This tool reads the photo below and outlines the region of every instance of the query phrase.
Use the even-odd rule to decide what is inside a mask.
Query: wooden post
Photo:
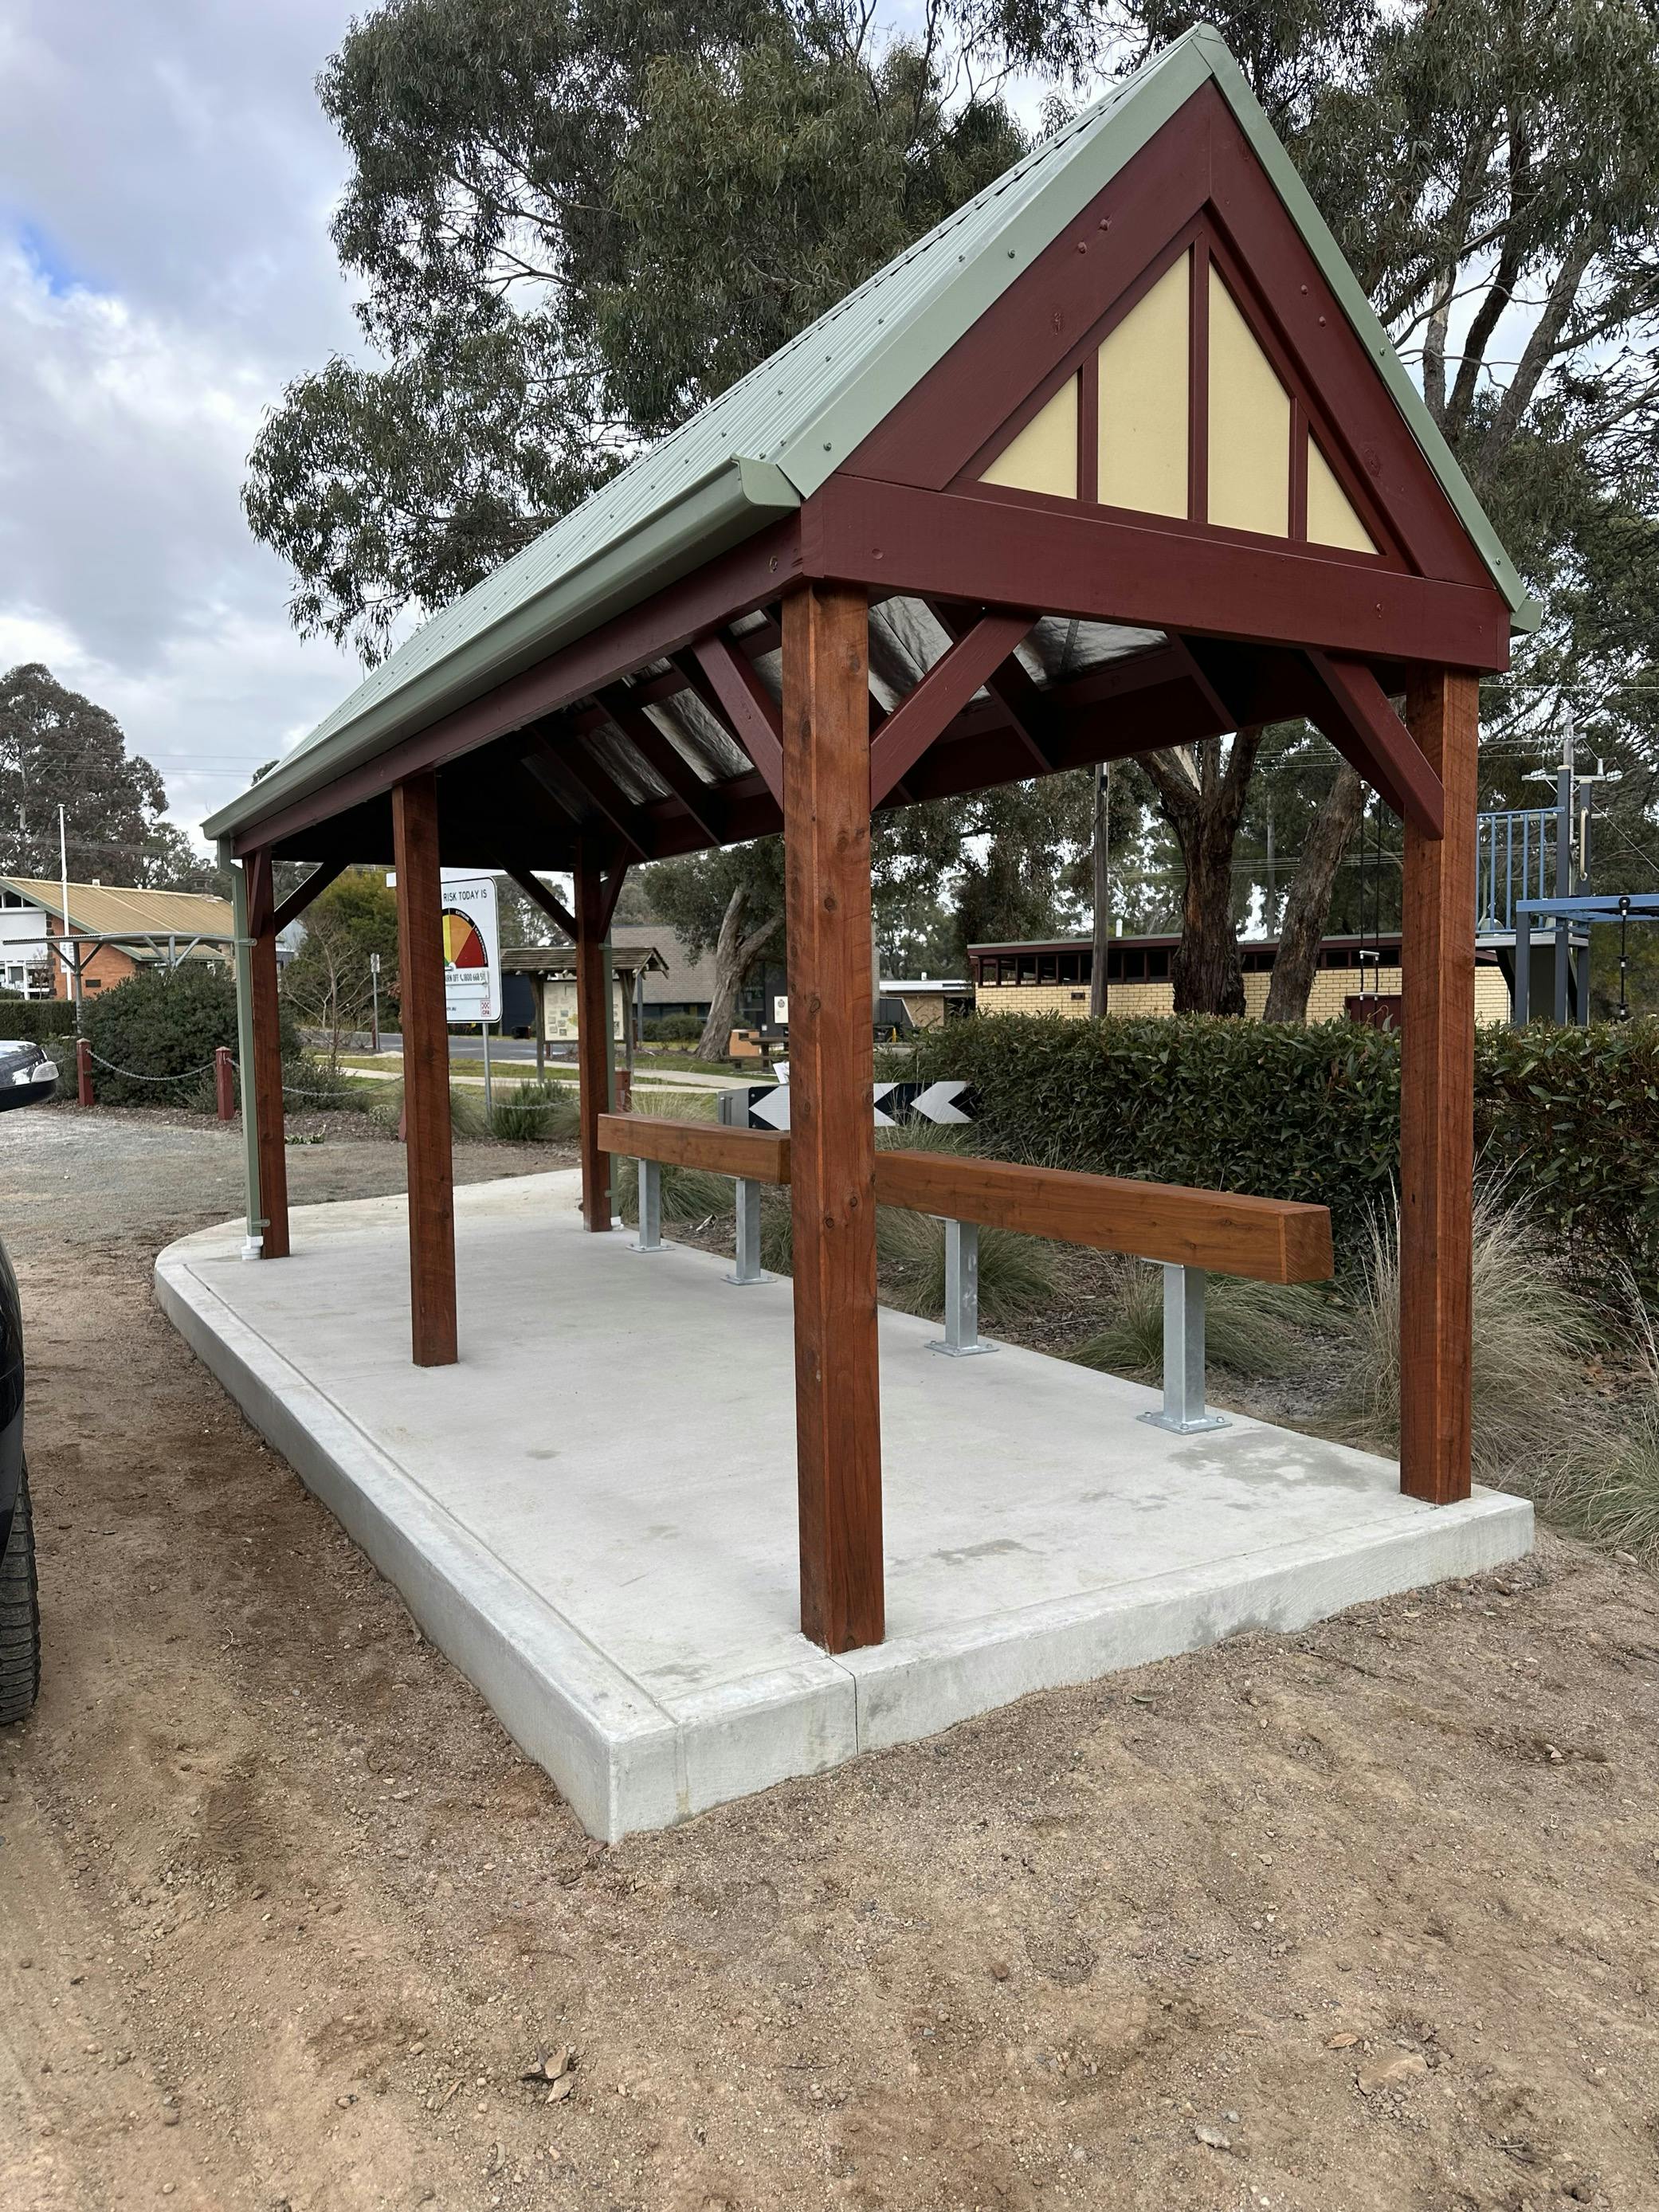
[[[783,756],[790,1018],[793,1260],[802,1632],[832,1653],[881,1642],[884,1627],[875,1233],[867,608],[862,591],[812,585],[788,597],[784,605]]]
[[[590,848],[578,851],[574,875],[577,939],[576,994],[582,1214],[587,1230],[596,1232],[609,1231],[613,1222],[610,1157],[599,1144],[599,1116],[613,1109],[611,1094],[611,1013],[605,943],[608,922],[603,877]]]
[[[1474,1147],[1473,1119],[1478,679],[1460,671],[1431,670],[1414,679],[1407,695],[1407,719],[1417,742],[1444,787],[1444,835],[1438,841],[1406,826],[1402,927],[1402,1072],[1401,1159],[1401,1480],[1404,1492],[1438,1504],[1466,1498],[1471,1486],[1471,1300]]]
[[[216,1118],[222,1122],[228,1123],[235,1118],[235,1091],[233,1054],[228,1047],[220,1046],[215,1049],[214,1064]]]
[[[91,1108],[94,1103],[93,1069],[89,1045],[86,1038],[76,1038],[76,1047],[77,1104],[83,1108]]]
[[[422,1367],[453,1364],[458,1358],[448,1043],[444,991],[441,879],[435,775],[428,771],[411,776],[392,787],[394,855],[398,882],[399,978],[404,1076],[413,1360]]]
[[[253,1042],[252,1096],[258,1136],[260,1204],[264,1219],[260,1250],[265,1260],[289,1255],[290,1245],[286,1172],[285,1135],[272,857],[267,848],[249,855],[246,863],[252,947],[250,959],[251,1005]]]

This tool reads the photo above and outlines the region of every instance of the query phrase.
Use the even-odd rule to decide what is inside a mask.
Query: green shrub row
[[[75,1005],[69,1000],[28,1000],[0,996],[0,1035],[6,1038],[45,1043],[53,1038],[74,1035],[76,1024]]]
[[[695,1042],[701,1039],[704,1024],[702,1018],[693,1013],[677,1013],[645,1020],[641,1025],[641,1038],[646,1042]]]
[[[1372,1207],[1392,1190],[1399,1169],[1400,1050],[1398,1036],[1348,1022],[1304,1026],[1200,1018],[1133,1020],[1005,1016],[956,1023],[918,1038],[915,1067],[921,1079],[967,1078],[977,1093],[979,1143],[1000,1156],[1104,1173],[1327,1204],[1340,1248],[1356,1249]],[[1481,1167],[1503,1176],[1556,1233],[1580,1273],[1627,1264],[1646,1286],[1659,1283],[1659,1021],[1574,1028],[1481,1029],[1476,1044],[1475,1136]]]
[[[94,1092],[100,1106],[173,1105],[212,1110],[212,1060],[216,1048],[238,1046],[234,979],[228,969],[205,963],[185,963],[171,973],[161,969],[142,970],[114,988],[86,1001],[83,1030],[94,1054]],[[298,1060],[298,1043],[287,1006],[282,1011],[282,1042],[285,1062]]]

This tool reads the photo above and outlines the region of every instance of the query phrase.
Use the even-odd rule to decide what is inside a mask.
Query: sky
[[[246,783],[253,769],[307,732],[358,678],[356,661],[326,641],[301,641],[289,624],[287,568],[251,538],[239,507],[246,458],[264,413],[289,379],[352,347],[356,330],[326,231],[345,158],[316,100],[313,79],[355,11],[340,0],[0,0],[0,669],[35,659],[117,714],[130,744],[162,773],[173,818],[188,830]]]
[[[301,641],[287,619],[289,572],[248,532],[239,503],[246,459],[263,415],[289,380],[356,346],[357,332],[326,230],[346,161],[315,98],[314,78],[364,0],[0,0],[0,670],[35,659],[117,714],[130,744],[163,775],[172,817],[191,834],[264,763],[307,733],[359,678],[359,664],[326,641]],[[914,0],[897,0],[884,13],[902,25]]]

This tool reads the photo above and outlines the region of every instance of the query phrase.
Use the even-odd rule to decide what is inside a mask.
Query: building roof
[[[67,886],[70,931],[92,935],[119,936],[130,931],[137,937],[174,934],[181,938],[234,935],[233,909],[228,901],[214,895],[72,882]],[[52,879],[0,878],[0,890],[15,892],[58,917],[64,908],[64,886]]]
[[[568,943],[503,950],[500,964],[503,974],[557,975],[574,975],[578,961],[577,947]],[[617,944],[612,932],[612,965],[615,972],[632,977],[638,975],[666,972],[667,963],[655,945],[642,944],[624,947]]]
[[[1186,33],[881,270],[761,366],[720,395],[477,586],[425,623],[266,776],[204,825],[210,837],[224,836],[316,789],[699,567],[807,500],[1065,228],[1206,82],[1224,97],[1520,628],[1534,626],[1537,611],[1315,205],[1218,32],[1202,26]]]
[[[689,955],[678,933],[660,923],[630,924],[613,923],[610,934],[611,944],[619,952],[647,945],[662,949],[663,969],[647,972],[643,997],[647,1006],[657,1004],[702,1004],[712,1002],[714,993],[716,966],[713,947],[706,947],[695,958]]]

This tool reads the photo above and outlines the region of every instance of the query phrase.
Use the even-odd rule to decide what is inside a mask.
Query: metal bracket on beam
[[[1208,1413],[1206,1407],[1205,1311],[1206,1278],[1204,1269],[1167,1262],[1164,1267],[1164,1403],[1161,1410],[1140,1414],[1140,1420],[1184,1436],[1231,1425],[1226,1417]]]
[[[989,1353],[997,1346],[981,1341],[978,1335],[978,1224],[944,1217],[945,1273],[945,1338],[930,1342],[929,1350],[954,1358]]]
[[[656,1160],[639,1159],[635,1162],[637,1175],[637,1235],[629,1249],[643,1254],[657,1253],[663,1249],[661,1236],[661,1166]]]
[[[760,1256],[762,1184],[751,1177],[736,1177],[735,1263],[733,1271],[724,1279],[729,1283],[741,1286],[773,1280],[762,1267]]]

